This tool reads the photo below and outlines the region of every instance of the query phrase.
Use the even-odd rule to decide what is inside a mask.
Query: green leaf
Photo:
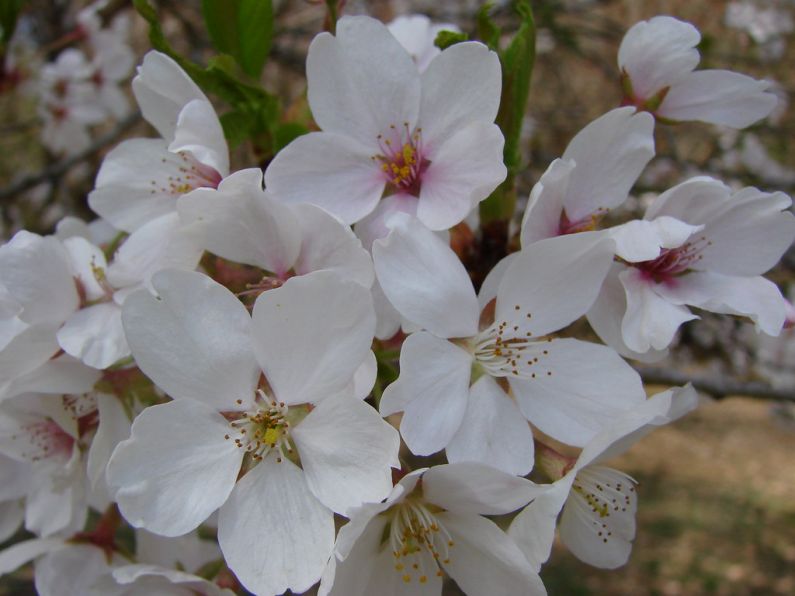
[[[458,43],[468,41],[469,37],[467,33],[446,30],[442,30],[438,32],[434,41],[434,45],[440,49],[443,50]]]
[[[273,14],[271,0],[202,0],[202,10],[207,28],[214,45],[218,51],[232,56],[246,74],[254,78],[258,78],[266,61],[271,45],[273,29]]]
[[[490,48],[495,51],[499,51],[499,43],[501,32],[500,27],[496,25],[489,15],[494,6],[492,2],[487,2],[481,7],[476,16],[477,26],[477,32],[478,38]]]
[[[278,124],[274,131],[273,149],[275,154],[291,142],[298,137],[308,133],[309,129],[302,124],[295,122],[288,122],[286,123]]]
[[[224,132],[226,138],[231,148],[235,148],[248,139],[252,131],[255,127],[255,119],[252,114],[238,110],[221,114],[220,119]]]
[[[14,33],[16,26],[18,17],[21,10],[27,0],[0,0],[0,28],[2,28],[2,32],[0,36],[0,40],[3,46],[7,45]]]

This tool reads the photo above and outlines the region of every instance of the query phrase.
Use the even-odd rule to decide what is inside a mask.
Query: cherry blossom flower
[[[554,160],[533,188],[522,220],[521,243],[524,248],[538,240],[559,235],[595,229],[598,219],[624,202],[641,172],[654,155],[654,120],[648,113],[636,113],[632,107],[613,109],[587,125],[572,139],[561,158]]]
[[[123,309],[124,326],[136,363],[175,401],[147,408],[134,420],[131,437],[118,446],[107,468],[108,480],[117,487],[116,500],[129,523],[169,537],[190,532],[219,507],[218,540],[228,564],[246,588],[262,595],[305,590],[318,580],[334,545],[333,512],[345,513],[350,507],[384,498],[391,488],[390,466],[397,466],[398,434],[370,406],[353,396],[352,377],[368,355],[375,322],[368,289],[324,271],[288,279],[283,286],[258,296],[252,316],[231,292],[200,273],[171,270],[158,273],[151,280],[157,296],[141,291],[129,297]],[[269,388],[256,390],[263,371]]]
[[[647,209],[644,219],[619,226],[612,231],[621,261],[614,264],[605,281],[599,297],[588,314],[590,323],[603,340],[623,352],[644,353],[650,350],[663,350],[670,344],[678,327],[684,322],[697,318],[685,305],[690,305],[709,311],[751,317],[759,331],[776,337],[785,321],[785,302],[777,286],[760,275],[774,266],[795,238],[795,218],[787,211],[792,200],[781,192],[767,193],[748,187],[734,193],[723,183],[708,177],[695,177],[663,193]]]
[[[563,542],[578,559],[597,567],[612,569],[625,564],[630,554],[635,533],[635,514],[637,507],[636,481],[624,473],[603,465],[605,461],[622,454],[636,442],[655,428],[676,420],[697,406],[698,397],[690,385],[657,394],[631,411],[626,412],[598,434],[587,444],[576,460],[570,460],[550,449],[538,451],[539,467],[555,481],[548,490],[540,495],[515,518],[508,532],[518,544],[536,570],[549,558],[554,537],[556,520],[561,510],[560,535]]]
[[[412,212],[431,229],[446,229],[458,223],[507,176],[502,160],[504,138],[494,122],[499,104],[501,74],[497,55],[478,42],[458,43],[438,55],[421,75],[406,51],[382,23],[367,17],[343,17],[337,24],[337,37],[323,32],[311,43],[307,63],[308,98],[312,113],[321,131],[298,137],[274,157],[265,174],[266,186],[277,200],[292,203],[308,202],[318,205],[351,225],[375,211],[385,193],[404,205],[401,210]]]
[[[481,516],[510,513],[543,491],[527,480],[509,475],[482,464],[458,463],[417,470],[403,477],[383,503],[369,503],[351,511],[351,521],[340,529],[333,557],[321,581],[319,595],[362,596],[376,593],[440,595],[445,573],[451,577],[466,594],[516,595],[544,595],[546,591],[540,579],[511,540],[493,522]]]
[[[489,315],[492,296],[481,291],[481,305],[463,266],[451,249],[414,218],[396,221],[390,236],[373,244],[375,272],[390,302],[419,329],[405,340],[400,355],[400,378],[386,389],[379,404],[382,415],[404,411],[400,429],[405,443],[415,454],[428,455],[446,447],[449,461],[479,461],[522,476],[531,470],[533,462],[533,442],[528,420],[549,435],[571,444],[582,445],[618,413],[645,399],[639,376],[610,348],[553,335],[589,310],[612,260],[613,242],[593,233],[554,238],[535,243],[512,259],[496,289],[493,314]]]
[[[776,96],[768,90],[771,84],[729,70],[695,70],[701,57],[696,47],[702,37],[697,29],[689,23],[667,16],[658,16],[646,21],[641,21],[628,30],[618,50],[618,65],[622,72],[628,103],[653,113],[660,118],[673,121],[696,120],[737,128],[744,128],[765,117],[773,110],[777,102]]]

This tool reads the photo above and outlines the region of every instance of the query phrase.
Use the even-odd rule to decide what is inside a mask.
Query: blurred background
[[[748,322],[703,313],[702,319],[685,327],[663,368],[704,380],[718,401],[704,395],[704,405],[684,420],[653,433],[614,465],[639,480],[638,534],[630,564],[616,571],[595,570],[579,562],[563,548],[556,548],[542,575],[551,595],[624,594],[795,594],[795,330],[785,330],[780,338],[758,337]],[[581,127],[620,103],[622,93],[615,56],[623,34],[634,22],[664,13],[692,22],[702,31],[701,68],[726,68],[775,82],[780,106],[767,120],[740,132],[698,123],[656,126],[657,153],[626,205],[611,216],[616,222],[640,214],[650,197],[691,176],[707,173],[737,187],[753,185],[767,191],[782,190],[791,195],[795,189],[795,112],[789,102],[795,93],[795,0],[533,0],[537,28],[537,58],[524,127],[523,156],[527,166],[520,177],[520,197],[526,197],[533,184]],[[94,7],[90,22],[81,10],[90,4],[79,0],[1,1],[23,5],[14,36],[5,43],[0,85],[0,235],[4,241],[20,228],[48,234],[66,214],[91,219],[85,200],[103,155],[125,137],[154,135],[136,112],[129,82],[141,57],[150,48],[147,23],[134,12],[131,0],[110,0]],[[261,83],[280,98],[287,113],[306,114],[304,63],[309,40],[324,27],[325,3],[306,0],[273,1],[277,12],[273,49]],[[481,2],[473,0],[348,0],[344,14],[370,14],[387,22],[398,15],[419,12],[472,33]],[[201,64],[214,52],[202,20],[200,0],[158,0],[155,4],[166,36],[176,50]],[[103,106],[85,116],[60,82],[81,68],[90,68],[90,78],[106,95]],[[791,250],[771,276],[792,299],[795,256]],[[232,169],[267,164],[255,149],[243,144],[234,149]],[[519,25],[509,2],[494,2],[493,14],[508,35]],[[0,582],[6,594],[23,594],[30,588],[24,577]],[[98,23],[128,50],[120,51],[113,39],[97,39],[90,28]],[[63,129],[64,109],[73,110],[77,128]],[[656,381],[676,383],[663,374]],[[650,393],[664,389],[649,383]],[[83,59],[69,52],[81,49]]]

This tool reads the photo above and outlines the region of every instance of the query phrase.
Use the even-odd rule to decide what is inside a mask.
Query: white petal
[[[459,429],[446,448],[446,454],[449,462],[479,462],[490,465],[507,473],[522,476],[528,474],[533,467],[534,451],[532,432],[516,404],[496,383],[490,376],[483,376],[471,388],[466,413]]]
[[[549,166],[538,182],[533,186],[523,217],[521,227],[521,246],[526,248],[536,241],[560,235],[560,226],[564,200],[569,181],[576,166],[574,162],[560,159],[556,159]]]
[[[376,134],[387,132],[388,125],[402,126],[405,121],[412,130],[417,119],[420,101],[420,78],[412,59],[382,23],[371,17],[342,17],[337,23],[336,37],[326,34],[317,35],[310,45],[307,61],[308,100],[315,120],[322,130],[347,135],[368,146],[377,147]]]
[[[419,198],[403,193],[391,195],[382,199],[371,213],[363,219],[357,222],[354,228],[356,235],[360,238],[365,249],[371,252],[374,241],[386,237],[392,227],[392,218],[397,215],[404,214],[415,217]]]
[[[20,318],[27,323],[63,322],[78,306],[79,300],[69,261],[68,253],[59,240],[54,237],[43,237],[23,230],[19,232],[8,242],[0,247],[0,272],[2,276],[2,283],[10,294],[23,308]]]
[[[4,575],[13,571],[30,561],[48,552],[64,547],[65,543],[63,539],[55,538],[35,538],[20,542],[0,551],[0,575]]]
[[[164,54],[153,50],[147,53],[132,83],[133,91],[144,116],[158,131],[165,140],[172,141],[180,111],[190,100],[199,99],[208,100],[198,87],[174,60]]]
[[[24,519],[24,503],[20,500],[4,501],[0,502],[0,540],[6,542],[15,535],[20,528]]]
[[[354,397],[345,393],[322,401],[291,433],[299,453],[307,484],[315,496],[325,505],[337,513],[344,514],[352,507],[368,502],[382,501],[392,490],[391,467],[399,468],[398,452],[401,441],[396,430],[382,419],[373,407]]]
[[[291,278],[280,288],[263,293],[258,297],[253,310],[252,340],[256,356],[278,400],[290,404],[320,400],[339,391],[346,386],[369,353],[375,328],[375,317],[369,290],[358,283],[340,278],[331,271],[319,271],[312,274]]]
[[[508,255],[499,261],[487,275],[482,284],[478,293],[478,297],[479,307],[481,311],[492,301],[496,299],[499,287],[510,265],[520,253],[516,252]]]
[[[176,212],[171,212],[145,223],[130,235],[116,252],[114,258],[107,271],[107,279],[114,287],[123,288],[137,285],[143,283],[150,287],[152,275],[163,269],[176,269],[191,270],[195,269],[203,253],[196,230],[181,223]],[[114,301],[123,302],[118,296],[114,295]]]
[[[484,45],[476,42],[464,42],[449,47],[433,60],[422,75],[422,96],[418,126],[422,129],[423,144],[434,145],[454,136],[457,131],[476,121],[491,124],[496,117],[500,102],[501,78],[501,69],[498,56]]]
[[[373,593],[373,589],[382,590],[384,579],[378,575],[377,559],[387,519],[384,515],[374,518],[368,518],[369,522],[357,538],[352,548],[343,561],[337,561],[334,556],[328,564],[334,567],[333,576],[325,572],[318,593],[323,596],[366,596]],[[339,533],[341,538],[347,541],[347,534],[350,528],[350,523],[342,527]]]
[[[288,589],[301,594],[319,580],[333,549],[334,537],[333,514],[314,497],[306,484],[303,472],[287,459],[278,464],[271,458],[266,458],[240,480],[227,503],[221,508],[218,526],[218,540],[227,563],[246,589],[258,594],[280,594]]]
[[[14,337],[0,353],[0,397],[10,397],[11,388],[10,384],[22,380],[30,373],[34,373],[39,368],[47,363],[59,350],[55,335],[55,327],[50,324],[30,326]]]
[[[659,116],[678,121],[689,120],[697,120],[735,128],[744,128],[769,115],[778,103],[776,95],[769,91],[771,84],[766,81],[760,81],[736,72],[724,70],[705,70],[693,72],[671,87],[657,112]]]
[[[398,411],[404,411],[400,429],[404,440],[414,454],[427,455],[445,448],[460,426],[467,407],[472,356],[454,344],[425,332],[418,332],[411,335],[404,342],[401,350],[399,378],[384,391],[380,405],[380,413],[385,416]]]
[[[758,330],[773,336],[778,336],[784,324],[786,316],[786,303],[777,285],[761,276],[751,277],[731,276],[708,272],[693,272],[677,280],[678,285],[665,289],[665,297],[713,312],[745,316],[753,320]]]
[[[113,395],[100,394],[96,396],[99,415],[99,424],[90,446],[87,457],[86,465],[88,477],[92,487],[106,487],[105,471],[108,462],[117,444],[130,437],[131,422],[126,413],[120,399]]]
[[[682,245],[694,234],[702,230],[704,226],[693,226],[669,216],[660,216],[651,221],[645,220],[634,220],[608,229],[607,232],[616,244],[616,255],[627,261],[634,262],[640,262],[654,259],[658,257],[662,248],[675,248]]]
[[[614,249],[614,243],[599,232],[561,236],[539,241],[522,250],[506,271],[498,290],[495,318],[500,321],[508,321],[520,328],[515,332],[520,335],[530,332],[535,336],[544,335],[562,328],[582,316],[596,299],[601,285],[611,265]]]
[[[260,372],[253,355],[249,338],[251,320],[243,304],[224,287],[200,273],[170,270],[155,275],[152,280],[159,296],[155,297],[143,290],[130,296],[124,304],[123,323],[132,352],[140,369],[172,397],[194,399],[232,410],[236,399],[251,400]]]
[[[555,536],[556,520],[568,496],[574,477],[574,473],[570,473],[550,486],[548,490],[536,498],[515,517],[508,530],[508,534],[522,551],[534,570],[538,572],[543,564],[549,559]]]
[[[380,168],[373,160],[376,151],[347,136],[326,132],[318,132],[300,136],[279,152],[270,163],[265,173],[265,185],[276,200],[291,203],[312,203],[335,215],[348,225],[363,218],[374,209],[384,190],[386,181]]]
[[[538,495],[547,490],[529,481],[501,471],[491,466],[474,462],[461,462],[434,466],[427,470],[423,475],[423,495],[426,500],[454,513],[463,514],[502,515],[516,510]]]
[[[169,144],[168,149],[173,152],[188,151],[201,163],[211,167],[223,177],[229,173],[229,154],[223,130],[213,107],[206,99],[194,99],[185,105],[180,111],[173,141]]]
[[[707,223],[717,212],[725,208],[732,190],[722,182],[707,176],[698,176],[689,179],[675,186],[658,196],[647,209],[643,219],[650,220],[663,216],[669,216],[694,225]]]
[[[89,544],[70,544],[66,547],[49,552],[36,562],[35,569],[35,585],[37,594],[41,596],[70,596],[94,594],[93,589],[100,578],[111,571],[111,563],[101,549]]]
[[[101,378],[101,373],[97,370],[87,366],[69,356],[63,355],[54,359],[49,359],[29,373],[16,377],[8,386],[0,391],[0,397],[10,397],[24,393],[73,394],[82,394],[93,390],[95,383]],[[0,355],[0,367],[4,366],[5,360]]]
[[[179,596],[231,596],[232,592],[228,589],[221,588],[217,584],[194,575],[184,572],[153,565],[138,565],[127,565],[113,569],[112,577],[115,582],[129,587],[127,591],[123,592],[124,596],[142,596],[146,595]]]
[[[89,366],[99,369],[105,369],[121,359],[131,355],[126,341],[121,319],[121,307],[114,303],[100,303],[81,310],[71,316],[57,334],[59,344],[67,354],[79,359]]]
[[[376,382],[378,371],[378,365],[375,353],[371,350],[369,354],[355,372],[354,377],[349,385],[349,390],[356,398],[364,400],[369,396]]]
[[[506,177],[507,171],[503,161],[504,138],[498,126],[487,122],[475,121],[458,130],[451,137],[443,139],[438,146],[423,147],[423,153],[431,162],[421,176],[421,184],[417,216],[429,229],[440,230],[449,228],[461,222],[478,203],[488,197],[491,193]]]
[[[580,471],[574,483],[575,488],[564,506],[560,524],[560,538],[573,554],[586,563],[600,568],[613,569],[624,565],[629,557],[635,533],[635,514],[637,507],[637,493],[630,478],[621,472],[600,466],[593,466]],[[594,496],[588,502],[586,497],[576,490],[577,485]]]
[[[194,529],[227,500],[235,484],[244,452],[231,440],[226,440],[230,427],[226,419],[209,406],[188,400],[179,400],[146,408],[133,422],[130,438],[120,443],[113,454],[107,468],[107,480],[110,485],[118,488],[116,499],[123,516],[135,527],[143,527],[153,532],[167,536],[178,536]]]
[[[373,284],[374,276],[372,260],[369,254],[362,246],[361,242],[353,233],[350,228],[320,208],[308,203],[294,206],[303,235],[303,241],[294,267],[297,274],[302,275],[319,270],[329,270],[369,288]]]
[[[100,248],[84,238],[76,237],[64,239],[63,244],[69,254],[71,269],[74,277],[78,279],[85,294],[85,300],[92,301],[105,297],[105,291],[97,279],[97,273],[103,271],[108,267],[105,256]]]
[[[285,275],[293,267],[301,247],[302,235],[299,220],[289,207],[272,200],[262,188],[262,172],[258,169],[253,168],[236,172],[223,180],[217,190],[198,189],[182,197],[178,203],[179,216],[184,223],[200,225],[204,248],[225,259],[236,262],[256,266],[280,276]]]
[[[376,241],[373,246],[374,265],[379,282],[386,296],[404,317],[440,337],[467,337],[477,333],[479,311],[477,299],[468,274],[456,255],[446,244],[414,218],[394,218],[395,226],[386,239]]]
[[[126,231],[133,231],[148,221],[174,211],[177,197],[181,194],[178,188],[183,172],[179,169],[186,166],[185,158],[169,151],[164,141],[153,139],[131,139],[122,142],[106,155],[98,172],[94,189],[88,196],[90,208],[117,228]],[[172,183],[174,179],[178,180],[177,184]]]
[[[624,287],[627,306],[621,328],[624,342],[631,350],[642,353],[650,349],[663,350],[669,346],[677,330],[682,323],[698,318],[685,307],[673,304],[656,293],[654,281],[644,279],[642,271],[628,269],[618,274],[619,279]]]
[[[627,308],[626,295],[624,287],[619,278],[619,273],[625,270],[625,266],[618,263],[614,263],[603,283],[599,296],[586,315],[592,328],[602,341],[626,358],[630,358],[646,362],[653,362],[658,361],[666,356],[667,350],[650,350],[644,353],[635,352],[627,347],[622,334],[622,322]]]
[[[620,68],[630,76],[634,93],[638,98],[647,99],[663,88],[672,84],[683,78],[696,67],[700,59],[696,46],[699,42],[701,37],[697,29],[689,23],[667,16],[658,16],[649,20],[637,23],[625,34],[618,52],[618,63]]]
[[[624,202],[642,170],[654,155],[654,118],[646,112],[636,113],[632,106],[612,110],[590,123],[575,136],[562,156],[564,161],[573,161],[576,165],[569,180],[563,202],[569,220],[578,221],[595,213],[615,208]]]
[[[450,533],[454,546],[450,547],[448,556],[449,562],[443,564],[444,568],[466,594],[487,594],[495,596],[514,596],[518,594],[525,594],[529,596],[546,595],[546,591],[540,578],[533,570],[523,554],[510,538],[491,521],[478,516],[444,512],[438,516],[441,525]]]
[[[610,348],[573,339],[558,339],[544,344],[546,352],[533,367],[535,378],[524,379],[508,378],[520,408],[524,415],[543,432],[570,445],[583,446],[600,430],[622,412],[631,409],[646,400],[640,376]]]

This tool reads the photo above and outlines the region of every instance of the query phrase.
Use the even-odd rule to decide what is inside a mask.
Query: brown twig
[[[0,188],[0,202],[3,202],[42,183],[59,179],[73,167],[108,146],[114,143],[128,130],[140,120],[141,115],[138,111],[127,116],[118,123],[115,128],[100,136],[83,150],[56,163],[43,169],[42,171],[24,176],[5,188]]]
[[[683,385],[690,382],[695,389],[708,394],[718,400],[731,396],[742,396],[773,401],[795,403],[795,387],[776,388],[766,383],[758,381],[740,381],[736,379],[721,377],[723,378],[691,376],[681,372],[652,367],[636,367],[644,382],[651,384],[674,385]]]

